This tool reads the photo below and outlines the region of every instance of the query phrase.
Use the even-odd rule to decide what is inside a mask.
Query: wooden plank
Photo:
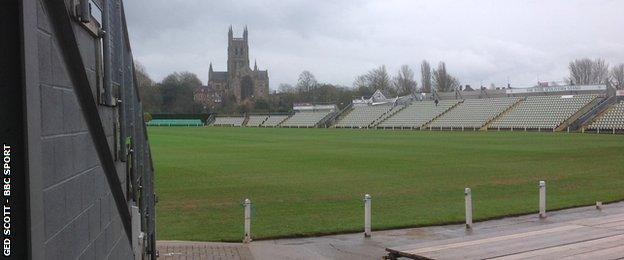
[[[496,259],[514,260],[517,259],[553,259],[570,256],[570,257],[584,254],[620,246],[624,240],[624,234],[617,235],[600,238],[577,243],[573,243],[560,246],[552,247],[501,257],[493,258]]]
[[[568,259],[621,259],[624,255],[624,245],[619,245],[618,246],[599,250],[576,255],[569,257],[565,258]],[[620,243],[621,244],[623,242],[619,241]]]
[[[565,231],[543,235],[527,237],[509,240],[496,241],[484,244],[475,245],[464,247],[425,253],[420,255],[430,258],[439,259],[446,259],[463,258],[478,259],[491,258],[511,255],[553,247],[564,245],[577,243],[593,239],[597,239],[620,234],[624,234],[624,231],[609,230],[605,230],[588,227],[580,229]]]
[[[459,258],[494,258],[498,257],[508,259],[543,258],[548,259],[579,256],[582,258],[600,256],[610,257],[615,256],[624,256],[623,248],[618,244],[624,242],[624,213],[594,217],[562,223],[564,225],[554,225],[538,226],[516,230],[515,234],[508,231],[472,236],[467,236],[446,240],[386,249],[389,253],[414,258],[450,259]]]
[[[579,220],[568,222],[571,224],[576,224],[589,226],[593,226],[598,225],[609,222],[621,220],[624,220],[624,214],[617,214],[615,215],[593,217]]]
[[[605,222],[605,223],[593,226],[593,227],[602,228],[622,229],[624,229],[624,220],[618,220],[620,221]]]
[[[499,241],[509,240],[513,239],[526,238],[532,236],[543,235],[556,232],[568,231],[581,228],[585,226],[575,225],[568,225],[564,226],[547,229],[515,234],[503,236],[493,237],[481,239],[449,244],[428,247],[411,250],[404,250],[410,254],[420,254],[428,252],[444,250],[463,247],[477,245],[482,245],[488,243]]]

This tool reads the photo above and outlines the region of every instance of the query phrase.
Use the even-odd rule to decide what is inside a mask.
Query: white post
[[[603,205],[601,201],[597,201],[596,204],[596,209],[601,210],[602,209],[602,205]]]
[[[466,229],[471,229],[473,225],[472,216],[472,206],[471,193],[471,189],[469,188],[465,188],[465,209],[466,225]]]
[[[248,243],[252,241],[251,236],[251,202],[249,199],[245,199],[244,204],[243,202],[244,208],[244,229],[245,235],[244,233],[243,243]]]
[[[367,193],[364,197],[364,208],[365,212],[364,219],[364,236],[367,237],[371,237],[371,196]]]
[[[546,185],[545,181],[540,181],[539,184],[539,217],[542,218],[546,218]]]

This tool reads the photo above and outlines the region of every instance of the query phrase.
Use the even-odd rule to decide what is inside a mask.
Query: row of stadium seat
[[[383,117],[387,113],[391,113],[391,110],[395,109],[394,105],[382,104],[384,105],[370,105],[354,106],[354,108],[338,121],[335,126],[341,128],[363,128],[370,127],[377,120]]]
[[[406,106],[389,104],[375,105],[356,105],[336,122],[334,127],[343,128],[406,128],[417,129],[421,128],[444,129],[467,129],[476,130],[486,127],[490,129],[499,129],[554,130],[591,103],[597,99],[600,95],[588,94],[581,95],[512,97],[456,100],[442,100],[437,105],[432,101],[414,101]],[[283,115],[250,115],[245,126],[286,127],[317,127],[320,121],[327,117],[331,111],[298,111],[293,116]],[[587,129],[611,129],[624,130],[624,102],[620,102],[610,108],[599,118],[595,120]],[[217,117],[213,125],[243,126],[246,117]]]
[[[288,115],[270,115],[265,121],[262,125],[262,126],[267,127],[276,127],[280,125],[285,120],[290,116]]]
[[[289,117],[289,115],[249,115],[247,121],[245,125],[245,117],[241,116],[235,116],[215,117],[215,121],[210,125],[217,126],[236,126],[259,127],[277,127]]]
[[[596,119],[588,127],[589,130],[598,130],[596,131],[605,130],[611,130],[615,131],[620,130],[624,130],[624,99],[611,107],[603,114]]]
[[[259,127],[316,127],[322,119],[329,115],[330,110],[324,110],[320,111],[300,111],[291,116],[287,115],[249,115],[245,125],[245,117],[240,116],[238,117],[234,116],[216,117],[212,125],[217,126],[236,126]]]
[[[235,126],[242,127],[245,120],[245,117],[235,117],[227,116],[225,117],[216,117],[214,123],[213,121],[212,125],[217,126]]]
[[[270,115],[250,115],[248,118],[248,120],[246,126],[251,127],[260,127],[269,116]]]
[[[289,117],[288,115],[250,115],[248,118],[247,124],[244,126],[251,127],[276,127]]]
[[[496,119],[488,128],[492,129],[555,129],[565,121],[598,97],[597,95],[575,95],[573,96],[532,96],[521,102],[512,110]]]
[[[199,119],[153,119],[145,123],[149,126],[203,126],[203,122]]]
[[[331,113],[331,110],[322,110],[318,111],[301,111],[297,112],[281,124],[282,127],[316,127],[320,122],[320,121]]]
[[[416,101],[409,105],[404,109],[382,122],[378,127],[385,128],[420,128],[432,120],[456,105],[460,101],[454,100],[443,100],[437,105],[432,101]]]
[[[338,121],[335,126],[339,128],[364,128],[368,127],[387,128],[422,128],[445,129],[469,129],[478,130],[489,124],[489,129],[555,129],[580,110],[596,99],[598,95],[573,95],[568,96],[536,96],[523,98],[519,97],[511,97],[457,100],[442,100],[437,105],[432,101],[415,101],[405,107],[388,105],[376,105],[356,106]]]
[[[428,127],[437,128],[471,129],[475,130],[479,129],[518,102],[521,98],[487,98],[483,99],[467,99],[440,117],[434,120]]]

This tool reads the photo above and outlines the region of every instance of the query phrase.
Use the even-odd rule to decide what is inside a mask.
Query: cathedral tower
[[[249,68],[249,55],[248,38],[248,34],[247,27],[245,27],[242,38],[237,38],[233,37],[233,30],[231,26],[230,26],[228,34],[228,59],[227,63],[229,75],[232,78],[238,76],[243,73],[245,68]]]
[[[250,67],[248,36],[248,31],[246,26],[243,32],[242,38],[234,37],[233,29],[230,25],[228,32],[228,48],[227,71],[214,71],[211,63],[209,69],[209,85],[218,90],[222,97],[235,96],[237,103],[247,99],[262,98],[266,98],[269,93],[269,79],[267,70],[259,70],[256,62],[252,71]]]

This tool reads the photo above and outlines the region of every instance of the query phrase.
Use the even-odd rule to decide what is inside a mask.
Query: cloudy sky
[[[538,81],[558,81],[567,75],[567,64],[571,59],[583,57],[604,58],[609,64],[624,63],[624,1],[615,0],[593,1],[458,1],[374,0],[350,1],[216,0],[128,0],[124,3],[135,59],[143,64],[152,78],[158,81],[173,71],[189,71],[197,74],[206,83],[209,63],[213,62],[214,70],[225,70],[227,57],[227,30],[230,24],[234,27],[235,36],[241,37],[244,25],[249,27],[250,60],[257,60],[260,68],[269,70],[271,88],[276,90],[280,83],[295,83],[300,72],[308,69],[322,82],[351,86],[355,76],[384,64],[392,74],[403,64],[411,65],[419,78],[419,64],[424,58],[434,64],[444,60],[450,72],[459,78],[462,84],[477,86],[491,84],[504,85],[509,80],[513,86],[529,86]]]

